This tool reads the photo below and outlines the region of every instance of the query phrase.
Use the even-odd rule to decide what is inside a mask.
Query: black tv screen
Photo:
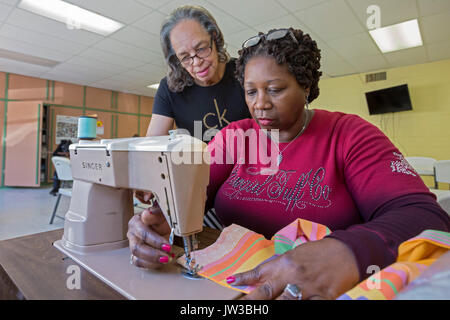
[[[408,87],[407,83],[403,85],[397,86],[365,93],[370,115],[411,110],[412,110],[412,106],[409,93]]]

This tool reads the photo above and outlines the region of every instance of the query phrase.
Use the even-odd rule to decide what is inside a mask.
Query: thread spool
[[[80,116],[78,120],[78,139],[91,140],[95,139],[96,138],[97,118],[98,117],[88,116]]]

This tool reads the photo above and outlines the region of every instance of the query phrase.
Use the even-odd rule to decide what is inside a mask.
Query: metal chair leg
[[[50,222],[50,224],[52,224],[55,216],[56,214],[57,209],[60,201],[61,195],[62,194],[59,194],[54,208]]]
[[[439,189],[439,185],[437,180],[436,179],[436,169],[434,166],[433,170],[433,174],[434,182],[435,186],[434,187],[435,189]]]

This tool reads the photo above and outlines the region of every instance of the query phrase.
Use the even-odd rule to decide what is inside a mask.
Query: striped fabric
[[[214,229],[222,230],[223,229],[222,225],[218,220],[217,216],[216,216],[214,208],[211,209],[205,213],[204,218],[204,226]]]
[[[450,249],[450,233],[433,230],[426,230],[417,236],[399,245],[397,262],[387,267],[368,278],[349,291],[338,298],[338,300],[391,300],[403,289],[416,278],[430,265],[438,259],[442,255]]]
[[[240,226],[234,224],[224,229],[214,244],[202,250],[195,251],[193,255],[198,265],[203,266],[198,274],[223,286],[245,293],[251,292],[255,287],[249,286],[231,286],[226,283],[226,278],[234,274],[250,270],[304,243],[321,239],[332,232],[326,226],[302,219],[297,219],[274,235],[271,240],[267,240],[261,235]],[[399,245],[397,262],[374,274],[338,298],[338,300],[391,300],[404,288],[442,255],[450,249],[450,233],[433,230],[426,230],[417,236]],[[185,265],[184,255],[177,260],[180,264]]]
[[[252,286],[231,286],[226,283],[226,278],[233,274],[247,271],[252,269],[303,243],[310,241],[319,240],[332,232],[326,227],[316,223],[301,219],[297,219],[274,235],[271,240],[267,240],[263,235],[258,234],[243,227],[234,224],[228,227],[224,228],[216,242],[212,245],[202,250],[195,251],[193,254],[195,260],[202,268],[198,274],[219,284],[241,292],[248,293],[254,289]],[[184,255],[177,260],[180,264],[185,265]]]

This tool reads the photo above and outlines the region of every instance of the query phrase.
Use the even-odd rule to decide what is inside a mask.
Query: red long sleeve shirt
[[[261,134],[258,124],[251,118],[232,123],[215,136],[209,145],[212,157],[210,184],[208,188],[208,207],[214,206],[218,217],[224,225],[235,223],[262,234],[268,238],[298,217],[326,225],[333,231],[330,237],[341,240],[351,248],[357,260],[361,279],[368,277],[367,269],[371,264],[382,268],[396,261],[398,244],[428,229],[450,231],[450,218],[440,207],[420,177],[406,161],[400,152],[378,128],[355,115],[316,110],[314,116],[302,135],[290,143],[280,143],[277,148],[269,144],[267,136]],[[260,148],[268,149],[272,159],[282,150],[283,159],[276,170],[267,172],[262,169],[274,166],[273,160],[269,165]],[[248,132],[254,132],[256,136],[267,138],[252,141]]]

